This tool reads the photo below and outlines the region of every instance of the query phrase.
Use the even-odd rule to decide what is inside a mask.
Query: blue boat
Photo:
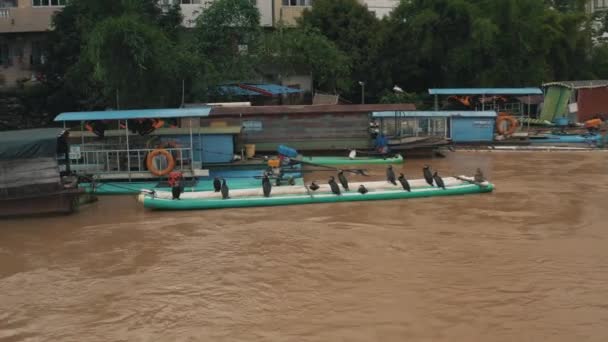
[[[529,140],[531,144],[574,144],[582,144],[590,146],[597,146],[601,145],[602,139],[602,135],[593,133],[585,134],[566,134],[552,133],[539,136],[531,136]]]

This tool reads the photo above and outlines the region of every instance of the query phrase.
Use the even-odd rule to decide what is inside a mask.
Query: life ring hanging
[[[175,149],[170,153],[175,156],[174,157],[175,160],[181,160],[182,158],[182,152],[180,149],[181,145],[176,142],[172,141],[167,141],[163,143],[162,143],[157,146],[157,148],[161,149],[162,148]]]
[[[158,176],[164,176],[170,173],[174,169],[175,165],[175,160],[170,152],[164,149],[156,149],[149,153],[146,159],[146,165],[148,169],[153,175]],[[167,161],[167,167],[161,170],[157,169],[154,163],[154,159],[160,155],[165,157]]]
[[[506,115],[502,114],[497,117],[496,124],[496,128],[497,132],[501,135],[508,136],[512,135],[517,130],[518,126],[518,122],[516,118],[510,115]],[[503,124],[503,122],[507,122],[506,128]]]

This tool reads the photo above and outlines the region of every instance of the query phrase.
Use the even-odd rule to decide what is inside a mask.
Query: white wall
[[[184,17],[184,26],[189,28],[194,27],[194,23],[196,19],[201,13],[206,8],[214,1],[212,0],[203,0],[201,4],[181,4],[181,10]],[[271,27],[273,25],[272,10],[272,0],[257,0],[257,6],[260,12],[261,17],[260,22],[261,26],[267,27]]]
[[[366,5],[370,11],[374,12],[378,18],[381,18],[388,15],[394,8],[398,6],[400,0],[360,0],[360,2]]]

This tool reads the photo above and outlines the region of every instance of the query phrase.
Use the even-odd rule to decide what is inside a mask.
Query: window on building
[[[285,6],[312,6],[314,0],[282,0],[282,5]]]
[[[17,7],[17,0],[0,0],[0,8]]]
[[[44,65],[46,61],[46,57],[45,54],[46,48],[44,44],[40,42],[34,41],[36,42],[32,42],[30,60],[30,64],[33,66]]]
[[[9,48],[8,44],[0,42],[0,66],[4,66],[5,67],[10,66],[11,62],[9,52]]]
[[[608,0],[594,0],[594,8],[597,9],[604,9],[608,8]]]
[[[32,5],[35,7],[41,7],[60,6],[65,6],[68,0],[32,0]]]

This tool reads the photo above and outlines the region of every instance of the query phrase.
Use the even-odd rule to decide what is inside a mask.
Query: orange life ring
[[[148,169],[153,175],[160,176],[164,176],[170,173],[174,169],[175,165],[175,161],[171,153],[164,149],[156,149],[149,153],[146,159],[146,165]],[[163,155],[167,160],[167,167],[161,170],[158,170],[155,165],[154,162],[155,157],[160,156],[158,155]]]
[[[518,122],[516,118],[510,115],[507,115],[502,113],[497,117],[496,124],[496,128],[497,132],[501,135],[509,136],[513,134],[517,130],[518,126]],[[506,129],[503,124],[504,121],[508,122]]]
[[[174,157],[175,160],[181,160],[182,158],[182,152],[179,148],[182,146],[180,144],[174,141],[165,141],[164,143],[158,144],[156,148],[161,149],[163,148],[168,149],[174,149],[171,153]]]

